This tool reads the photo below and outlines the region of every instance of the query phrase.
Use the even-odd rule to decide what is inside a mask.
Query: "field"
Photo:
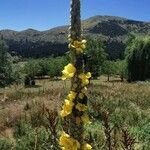
[[[116,78],[111,78],[109,82],[105,81],[108,79],[104,76],[97,80],[92,80],[90,85],[88,94],[89,96],[89,112],[92,122],[90,125],[85,126],[85,137],[88,142],[92,144],[94,150],[106,150],[111,148],[114,150],[128,150],[132,149],[139,150],[149,150],[150,148],[150,99],[150,82],[141,82],[133,83],[121,82]],[[0,150],[33,150],[58,149],[57,140],[57,134],[61,130],[60,121],[57,112],[59,112],[62,103],[69,89],[69,81],[64,82],[62,81],[52,81],[48,79],[46,80],[40,80],[36,81],[36,86],[30,88],[26,88],[20,85],[14,85],[0,90]]]

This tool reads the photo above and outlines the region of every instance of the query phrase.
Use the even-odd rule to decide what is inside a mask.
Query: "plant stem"
[[[81,25],[80,8],[80,0],[71,0],[71,23],[69,37],[70,38],[74,41],[76,40],[79,41],[81,40]],[[71,90],[75,91],[78,95],[81,90],[81,82],[78,76],[80,73],[84,72],[84,67],[83,54],[76,54],[76,52],[72,49],[70,49],[71,62],[76,68],[76,73],[74,77],[72,78],[71,83]],[[76,117],[80,116],[79,112],[74,108],[72,114],[70,118],[70,136],[74,138],[79,141],[82,146],[83,140],[83,125],[77,125],[76,122]],[[77,104],[79,100],[78,96],[77,96],[75,100],[74,101],[75,105]],[[74,85],[77,84],[77,87],[74,88]]]

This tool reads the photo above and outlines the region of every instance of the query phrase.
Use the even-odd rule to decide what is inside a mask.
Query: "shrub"
[[[46,143],[50,143],[48,141],[49,135],[45,128],[41,127],[42,128],[32,128],[31,125],[27,124],[23,122],[21,124],[17,126],[15,132],[16,140],[16,144],[15,148],[18,150],[23,150],[36,149],[40,150],[44,149],[44,148],[46,144]]]
[[[7,150],[11,149],[13,145],[10,141],[5,139],[6,140],[1,140],[0,138],[0,149],[3,150]]]

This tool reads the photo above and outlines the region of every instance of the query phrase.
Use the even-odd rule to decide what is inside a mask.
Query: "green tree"
[[[33,80],[35,76],[42,78],[42,77],[47,75],[53,78],[53,77],[57,77],[61,76],[62,73],[61,72],[66,64],[68,63],[67,57],[65,56],[61,57],[52,58],[54,57],[52,57],[44,59],[37,59],[28,61],[25,65],[23,69],[23,71],[26,75],[27,78],[26,79],[28,83],[28,80],[32,79]]]
[[[22,72],[22,68],[23,68],[21,64],[20,63],[16,63],[12,65],[12,73],[11,74],[12,78],[12,82],[16,84],[20,84],[23,83],[24,79],[24,73]]]
[[[31,86],[35,85],[35,76],[39,74],[41,70],[41,67],[39,66],[37,61],[35,60],[30,60],[30,61],[26,63],[23,69],[23,74],[24,72],[25,76],[24,82],[25,86]]]
[[[41,66],[39,65],[37,60],[31,60],[29,61],[25,64],[25,65],[23,69],[24,72],[27,76],[34,77],[39,74],[40,74],[41,70]]]
[[[50,61],[49,65],[50,63],[50,69],[48,75],[49,73],[50,77],[58,77],[62,75],[62,71],[64,67],[64,66],[68,64],[68,60],[66,56],[64,56],[60,57],[52,58],[48,61]]]
[[[150,37],[136,37],[128,46],[126,50],[127,69],[128,71],[128,80],[129,82],[136,81],[143,81],[147,79],[150,79]]]
[[[11,74],[12,70],[11,61],[9,60],[9,56],[7,52],[7,47],[4,41],[3,42],[3,38],[1,36],[0,43],[0,87],[4,87],[11,83],[12,81]]]
[[[96,78],[97,77],[101,74],[101,68],[103,63],[106,58],[107,55],[106,54],[104,50],[104,45],[101,39],[97,39],[87,38],[87,54],[88,58],[87,65],[88,70],[92,73],[92,76]]]
[[[116,74],[116,66],[115,61],[111,61],[107,60],[103,63],[102,68],[102,73],[107,75],[107,81],[110,81],[110,76]]]
[[[42,76],[40,77],[47,75],[48,75],[48,73],[50,69],[50,61],[47,59],[39,59],[38,61],[37,59],[37,63],[36,61],[38,68],[38,70],[35,75],[38,76]]]
[[[127,74],[127,65],[126,60],[117,60],[115,63],[115,72],[117,76],[118,74],[122,82],[123,80],[124,82],[124,78],[126,78]]]

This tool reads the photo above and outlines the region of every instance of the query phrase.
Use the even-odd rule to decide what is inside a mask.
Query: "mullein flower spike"
[[[63,118],[69,116],[72,112],[73,108],[74,108],[79,111],[83,112],[87,110],[87,106],[84,104],[78,102],[75,106],[74,101],[77,96],[82,100],[84,97],[87,90],[87,87],[85,87],[89,84],[89,80],[91,77],[91,73],[89,72],[85,73],[78,74],[80,75],[78,77],[81,81],[82,87],[83,87],[79,93],[78,93],[74,91],[70,91],[67,97],[67,99],[65,99],[64,104],[60,113],[60,116]],[[60,140],[59,138],[59,143],[62,149],[63,150],[70,150],[70,146],[72,149],[73,150],[80,150],[78,149],[85,150],[91,150],[92,148],[92,146],[90,144],[86,143],[83,145],[80,144],[76,139],[72,138],[67,134],[64,131],[61,135]],[[66,67],[65,65],[63,72],[62,70],[62,80],[65,80],[69,78],[73,78],[74,77],[76,73],[76,69],[73,64],[69,63]],[[84,124],[90,124],[91,122],[88,115],[86,114],[84,114],[81,116],[76,117],[76,123],[77,125]],[[75,42],[75,44],[80,44],[77,42]],[[78,48],[80,47],[79,45]]]
[[[85,53],[86,45],[86,40],[82,40],[81,35],[81,29],[80,8],[80,0],[70,0],[72,1],[71,6],[71,22],[69,38],[69,44],[68,46],[70,49],[71,62],[66,66],[65,66],[63,71],[62,72],[62,80],[71,79],[71,90],[64,101],[60,115],[67,125],[67,123],[69,123],[68,127],[70,128],[68,129],[64,128],[65,132],[63,131],[60,137],[59,141],[59,145],[60,145],[62,150],[91,150],[92,146],[85,142],[84,139],[83,135],[84,131],[83,125],[91,123],[90,119],[87,113],[86,112],[88,108],[86,103],[87,99],[86,93],[88,84],[90,83],[89,80],[91,77],[91,73],[89,72],[86,73],[84,70],[85,63],[83,60],[83,54]]]

